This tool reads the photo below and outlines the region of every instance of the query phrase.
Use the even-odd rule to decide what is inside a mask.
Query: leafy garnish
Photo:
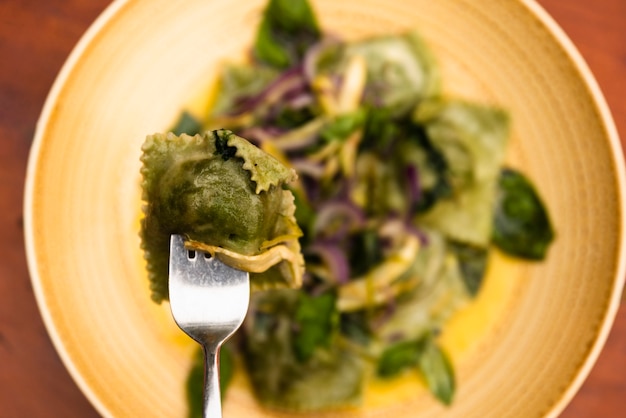
[[[348,255],[351,267],[352,275],[357,277],[366,273],[376,265],[383,261],[382,246],[376,231],[372,229],[365,229],[351,235],[351,240]]]
[[[332,293],[326,293],[319,296],[310,296],[305,293],[300,293],[298,305],[295,311],[294,318],[295,329],[293,340],[293,345],[296,356],[299,361],[306,361],[310,359],[314,352],[319,347],[328,347],[336,330],[338,323],[338,313],[335,306],[336,295]]]
[[[382,377],[390,377],[395,376],[408,368],[415,367],[419,360],[420,354],[419,345],[419,341],[411,340],[398,343],[386,349],[382,354],[379,359],[377,367],[377,374]]]
[[[188,418],[202,418],[203,414],[203,399],[204,369],[204,354],[201,348],[195,352],[192,362],[192,366],[188,374],[186,382],[186,394],[188,409]]]
[[[362,109],[358,111],[339,115],[332,120],[320,133],[321,139],[329,142],[335,140],[344,140],[351,134],[363,126],[366,116],[366,112]]]
[[[307,0],[270,0],[264,12],[263,19],[259,28],[253,50],[256,58],[260,61],[278,68],[287,68],[301,61],[307,49],[320,39],[320,30],[315,16]]]
[[[434,396],[446,405],[451,405],[456,388],[456,381],[453,367],[448,356],[436,343],[432,336],[429,336],[420,341],[420,354],[418,362],[418,367],[429,389]]]
[[[175,124],[170,130],[176,135],[186,134],[189,135],[195,135],[201,132],[202,128],[202,123],[193,115],[187,111],[183,111]]]
[[[430,332],[423,337],[417,340],[402,341],[386,349],[380,357],[377,368],[378,375],[385,378],[394,376],[405,370],[415,368],[419,371],[431,393],[446,405],[450,405],[454,395],[456,383],[452,365],[446,353],[438,346],[432,333]]]
[[[429,141],[443,156],[446,162],[446,173],[452,190],[449,197],[438,200],[434,206],[419,216],[418,222],[444,233],[448,238],[482,247],[487,246],[491,239],[493,223],[493,208],[499,171],[504,159],[509,130],[509,115],[499,108],[471,103],[460,100],[431,100],[420,105],[414,113],[414,121],[424,125]]]
[[[306,361],[301,361],[297,356],[294,340],[299,338],[294,330],[298,326],[295,320],[300,298],[296,290],[282,289],[254,294],[252,304],[255,308],[245,329],[245,358],[253,387],[259,399],[266,405],[294,411],[312,411],[335,406],[358,405],[361,399],[364,370],[362,360],[344,347],[337,344],[332,344],[324,350],[315,350]],[[324,298],[322,306],[331,300]],[[306,318],[312,319],[307,311]],[[310,304],[306,310],[314,307]]]
[[[531,182],[521,173],[510,168],[502,170],[499,180],[494,220],[493,242],[502,250],[512,255],[533,260],[542,260],[545,256],[549,246],[554,238],[554,231],[545,206]]]
[[[455,255],[456,255],[465,285],[470,295],[475,296],[477,295],[482,283],[487,264],[488,251],[487,248],[473,246],[457,242],[452,242],[448,245]]]

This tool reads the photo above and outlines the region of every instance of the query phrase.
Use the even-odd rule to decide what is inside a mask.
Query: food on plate
[[[471,303],[479,292],[494,246],[513,256],[531,260],[543,260],[555,235],[547,212],[533,184],[520,171],[504,165],[511,118],[501,107],[443,95],[437,59],[417,32],[379,36],[350,42],[322,33],[312,8],[305,0],[269,0],[248,62],[223,64],[209,114],[200,115],[184,111],[171,134],[150,137],[144,151],[144,177],[153,175],[148,160],[152,143],[166,144],[165,137],[187,142],[192,138],[222,137],[231,131],[262,151],[248,152],[249,162],[241,163],[242,154],[229,154],[241,173],[257,158],[270,158],[296,171],[283,170],[277,188],[283,197],[272,207],[287,215],[279,233],[243,242],[233,247],[216,239],[227,232],[201,229],[207,220],[196,217],[181,220],[192,243],[217,254],[254,252],[263,241],[286,246],[288,256],[281,264],[292,276],[270,278],[262,283],[282,283],[284,288],[254,292],[245,325],[224,348],[243,360],[222,365],[229,370],[243,364],[260,404],[282,410],[307,411],[361,405],[367,379],[390,379],[408,371],[417,371],[432,394],[447,406],[453,402],[456,385],[453,361],[437,340],[451,316]],[[147,210],[143,238],[149,258],[156,257],[150,269],[156,299],[164,299],[159,258],[166,259],[168,253],[152,250],[146,242],[176,231],[160,226],[169,222],[167,213]],[[172,179],[198,185],[197,170],[177,165],[183,169]],[[180,184],[160,180],[156,197],[165,189],[180,190]],[[304,274],[296,276],[299,259],[295,256],[301,249],[305,264]],[[199,383],[190,377],[188,390],[201,398]],[[169,165],[186,152],[172,148]],[[217,182],[207,182],[205,195],[209,206],[211,189]],[[196,376],[202,364],[197,361],[190,376]],[[148,207],[156,194],[146,192]]]
[[[276,287],[299,287],[302,279],[303,262],[298,239],[301,233],[294,216],[295,209],[292,192],[282,189],[284,184],[297,178],[295,172],[245,140],[226,130],[216,130],[194,135],[157,134],[148,136],[143,146],[142,162],[144,213],[141,232],[142,242],[151,284],[152,298],[157,302],[167,299],[168,281],[169,240],[172,234],[184,234],[188,248],[207,252],[234,267],[251,272],[252,288],[261,289]]]

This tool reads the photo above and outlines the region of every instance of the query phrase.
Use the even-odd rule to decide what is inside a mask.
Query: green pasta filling
[[[147,137],[143,147],[143,198],[145,202],[141,233],[144,252],[147,261],[153,300],[160,302],[168,298],[167,282],[168,276],[169,242],[171,234],[183,234],[192,246],[196,243],[222,248],[244,256],[256,256],[271,248],[266,245],[277,238],[284,238],[275,245],[282,245],[293,253],[293,261],[280,261],[290,266],[273,265],[265,272],[252,273],[252,285],[258,288],[279,287],[297,287],[302,273],[302,265],[298,240],[300,232],[295,221],[292,193],[283,189],[284,184],[296,178],[294,172],[245,140],[226,130],[220,130],[194,135],[155,134]],[[280,272],[271,272],[276,268],[280,268]]]

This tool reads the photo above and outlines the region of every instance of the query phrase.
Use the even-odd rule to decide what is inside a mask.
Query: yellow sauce
[[[440,342],[442,346],[450,356],[453,363],[457,368],[466,360],[497,325],[509,306],[521,281],[521,262],[508,257],[493,249],[490,257],[488,268],[480,291],[476,298],[467,306],[456,313],[447,323],[440,338]],[[404,399],[414,398],[418,392],[425,390],[423,382],[417,372],[407,372],[396,378],[383,380],[374,378],[366,385],[365,402],[365,408],[378,408],[398,402]]]
[[[521,277],[521,261],[506,256],[493,249],[482,288],[476,298],[465,308],[452,317],[446,326],[440,340],[442,345],[454,360],[461,361],[476,347],[478,340],[490,332],[504,314],[519,285]]]
[[[522,262],[508,257],[495,250],[491,254],[487,272],[480,291],[476,298],[452,317],[444,328],[439,341],[451,358],[455,366],[459,367],[475,350],[497,325],[507,310],[522,279],[521,268]],[[379,379],[372,377],[365,386],[364,407],[376,409],[404,400],[413,398],[426,388],[418,373],[410,371],[392,379]],[[168,303],[158,305],[150,302],[155,320],[168,341],[183,350],[191,353],[198,348],[197,344],[181,331],[173,321]],[[248,391],[252,389],[244,371],[243,365],[239,364],[233,377],[232,386]],[[142,280],[146,280],[144,272]],[[145,292],[149,292],[148,285]]]
[[[207,80],[206,86],[201,86],[195,90],[194,94],[184,105],[183,109],[201,121],[205,120],[216,99],[219,88],[218,82],[211,80]],[[171,126],[177,121],[175,120],[170,123]],[[179,114],[175,116],[178,118]]]

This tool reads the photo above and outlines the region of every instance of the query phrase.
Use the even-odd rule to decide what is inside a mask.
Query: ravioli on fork
[[[305,267],[298,239],[302,233],[296,222],[293,193],[282,186],[297,179],[295,171],[247,141],[227,130],[217,130],[195,135],[156,134],[148,136],[142,148],[142,163],[144,214],[141,225],[142,246],[147,263],[153,301],[160,302],[168,298],[168,271],[169,241],[172,234],[184,235],[187,248],[209,253],[232,267],[251,273],[252,289],[285,288],[299,288]]]

